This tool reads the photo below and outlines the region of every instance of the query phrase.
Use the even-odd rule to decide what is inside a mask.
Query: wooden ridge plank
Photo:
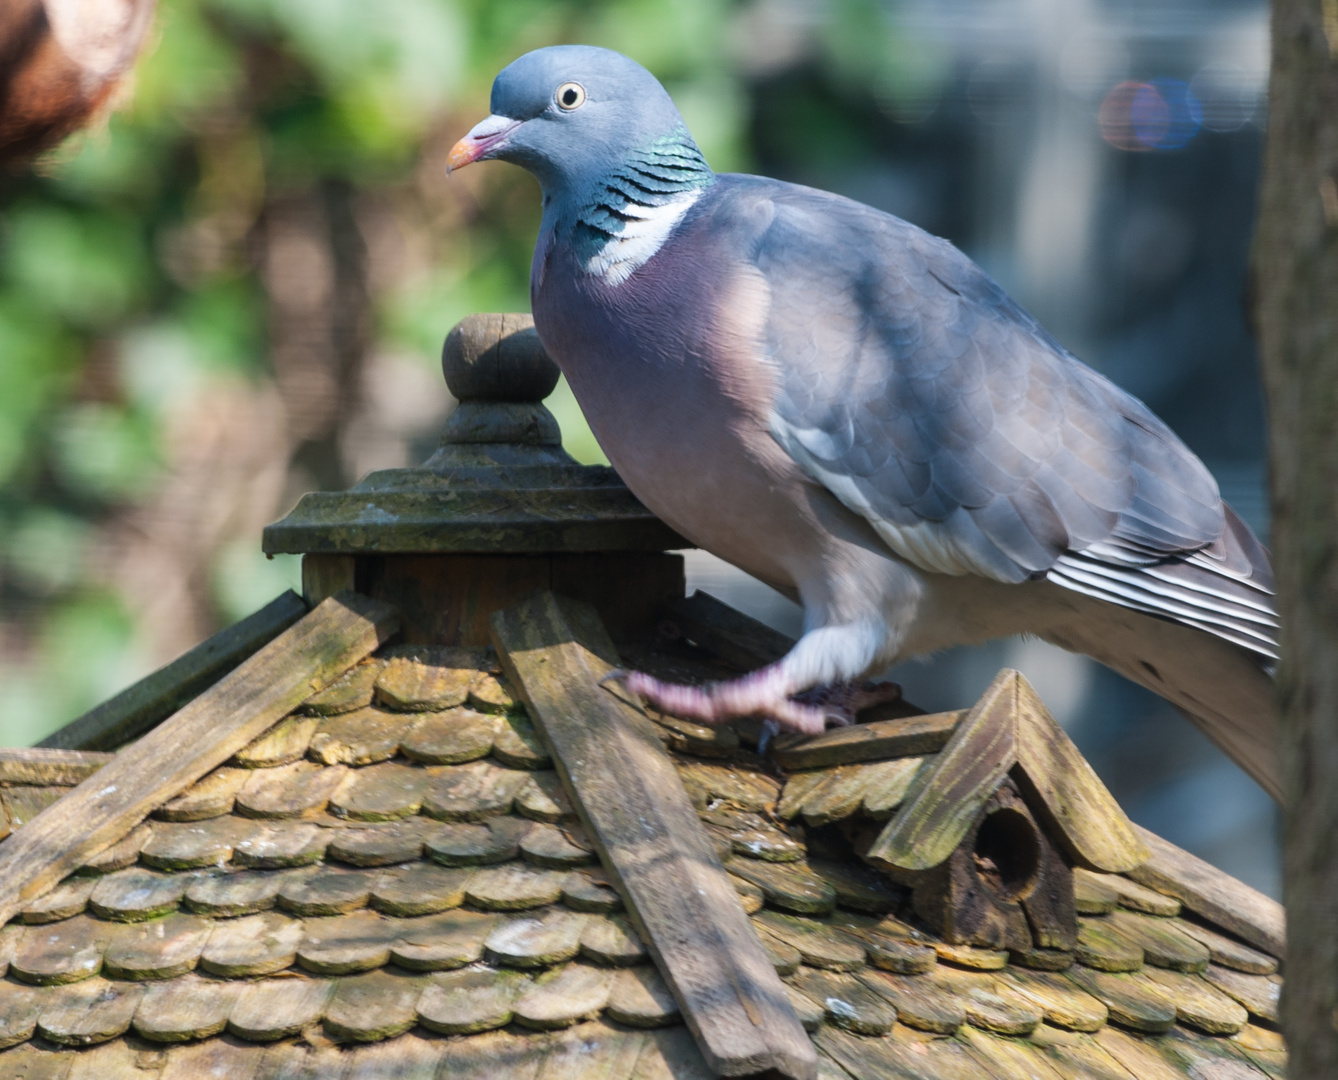
[[[331,598],[286,630],[141,739],[123,749],[110,762],[28,823],[0,848],[0,922],[4,922],[97,853],[117,842],[146,816],[232,756],[305,699],[376,648],[398,627],[398,613],[388,605],[349,593]]]
[[[28,785],[75,786],[113,758],[112,753],[42,747],[0,748],[0,785]]]
[[[870,860],[908,869],[927,869],[944,861],[956,849],[982,807],[1016,763],[1017,750],[1014,720],[1015,682],[998,677],[961,721],[936,759],[934,768],[918,772],[897,813],[867,853]]]
[[[799,770],[933,753],[942,749],[959,723],[967,714],[967,709],[890,719],[835,728],[824,733],[778,749],[775,755],[778,765],[787,770]]]
[[[672,599],[665,604],[665,609],[687,638],[739,669],[748,671],[779,660],[788,653],[795,643],[793,639],[740,612],[705,592],[698,590],[690,597]]]
[[[509,682],[519,691],[558,768],[607,872],[616,882],[707,1061],[719,1076],[741,1076],[772,1070],[793,1080],[815,1080],[817,1057],[764,950],[758,942],[677,773],[649,722],[635,708],[598,683],[610,667],[574,635],[571,624],[602,630],[592,609],[542,593],[491,618],[493,639]],[[595,648],[607,653],[605,642],[594,641]]]
[[[1286,944],[1285,911],[1281,904],[1148,830],[1136,826],[1140,837],[1152,853],[1152,857],[1127,874],[1136,882],[1180,900],[1188,909],[1276,958],[1284,958]]]
[[[40,741],[39,747],[78,750],[113,750],[143,734],[172,715],[302,618],[308,612],[305,604],[295,592],[287,591],[254,614],[202,642],[162,668],[149,675]]]

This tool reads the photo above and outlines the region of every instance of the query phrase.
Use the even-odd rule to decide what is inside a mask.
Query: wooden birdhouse
[[[606,677],[617,666],[689,682],[728,678],[777,660],[795,643],[705,594],[683,597],[682,539],[652,517],[609,470],[576,465],[542,402],[557,378],[524,317],[476,316],[453,331],[444,353],[447,381],[460,402],[437,452],[420,467],[374,473],[347,492],[311,494],[265,534],[265,550],[302,552],[305,597],[288,593],[53,734],[42,747],[0,751],[0,1077],[279,1078],[706,1080],[1084,1080],[1281,1078],[1287,1057],[1276,1014],[1285,931],[1280,905],[1129,821],[1021,676],[1005,670],[975,706],[933,715],[899,701],[862,713],[854,726],[759,747],[755,720],[706,727],[644,707]]]

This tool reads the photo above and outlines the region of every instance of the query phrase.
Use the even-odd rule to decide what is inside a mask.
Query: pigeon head
[[[617,52],[590,46],[571,45],[544,48],[523,55],[501,71],[492,86],[490,114],[453,147],[448,160],[449,171],[480,160],[497,159],[520,165],[537,178],[547,198],[584,195],[630,159],[657,145],[669,143],[687,146],[700,162],[700,156],[667,92],[645,68]]]

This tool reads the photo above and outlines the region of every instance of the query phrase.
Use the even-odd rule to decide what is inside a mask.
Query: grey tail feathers
[[[1206,632],[1231,643],[1256,656],[1256,662],[1270,672],[1278,656],[1278,621],[1274,599],[1274,580],[1267,552],[1236,513],[1224,503],[1225,529],[1215,542],[1194,552],[1169,557],[1144,551],[1126,542],[1112,541],[1062,555],[1046,576],[1049,580],[1074,591]]]

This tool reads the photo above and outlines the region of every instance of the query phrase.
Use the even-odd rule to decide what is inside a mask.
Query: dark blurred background
[[[163,0],[153,38],[120,110],[25,173],[0,178],[0,743],[25,746],[297,581],[295,560],[263,558],[258,533],[307,490],[343,488],[371,469],[421,461],[451,407],[436,362],[444,332],[471,310],[526,310],[529,255],[540,211],[534,182],[499,164],[444,176],[449,145],[485,113],[492,75],[521,51],[567,40],[600,44],[632,54],[665,81],[715,169],[757,171],[841,192],[914,221],[964,248],[1082,358],[1148,402],[1209,463],[1228,499],[1267,540],[1263,409],[1244,305],[1269,53],[1263,0],[582,0]],[[1086,661],[1036,642],[1008,641],[897,668],[908,697],[929,709],[966,706],[1004,663],[1024,670],[1134,819],[1277,896],[1276,817],[1267,796],[1162,701]],[[798,610],[769,590],[702,553],[689,553],[689,582],[793,632]],[[553,401],[571,452],[584,461],[603,460],[564,386]]]

